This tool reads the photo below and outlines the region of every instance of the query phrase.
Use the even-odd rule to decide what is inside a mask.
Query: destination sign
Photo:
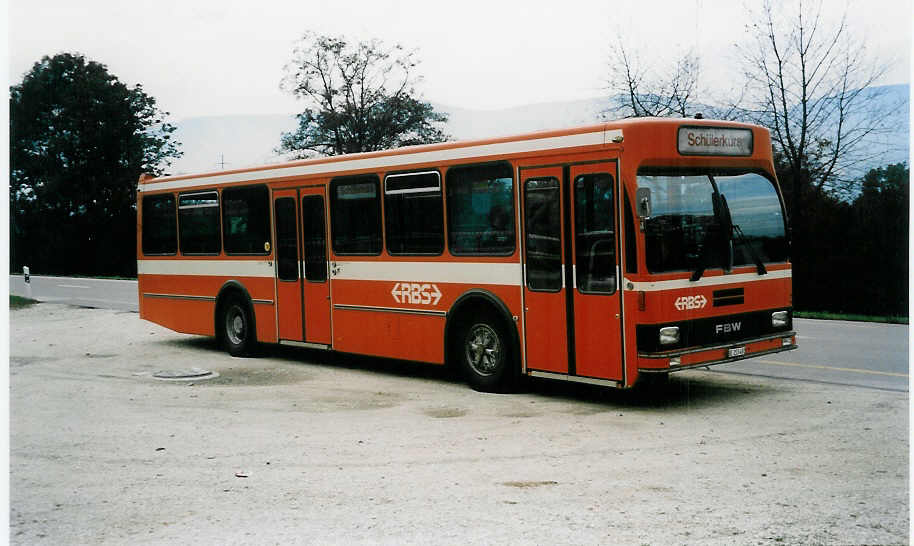
[[[705,127],[685,126],[678,129],[678,152],[683,155],[713,155],[736,156],[750,156],[753,151],[753,135],[751,129],[737,128]]]

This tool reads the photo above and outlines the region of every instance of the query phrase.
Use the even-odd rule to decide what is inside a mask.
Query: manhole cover
[[[170,380],[174,381],[189,380],[200,380],[218,377],[218,373],[195,367],[194,368],[175,370],[167,370],[159,371],[153,374],[154,378],[162,380]]]

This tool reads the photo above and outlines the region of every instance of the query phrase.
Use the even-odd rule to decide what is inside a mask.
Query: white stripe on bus
[[[471,263],[449,262],[373,262],[337,261],[333,280],[354,280],[369,281],[458,283],[480,285],[520,285],[522,281],[522,272],[520,263]],[[214,260],[138,260],[138,274],[261,277],[274,277],[273,267],[266,261]]]
[[[303,176],[328,173],[392,167],[420,163],[439,162],[466,159],[584,146],[601,145],[612,142],[614,138],[622,136],[622,130],[615,129],[569,135],[467,146],[438,150],[346,160],[269,169],[203,176],[174,180],[166,178],[159,182],[154,182],[138,185],[138,191],[142,192],[171,189],[186,188],[208,185],[260,181],[283,177]]]
[[[171,275],[225,276],[230,277],[267,277],[272,278],[274,274],[271,262],[258,260],[179,260],[137,260],[138,274]]]
[[[497,285],[520,286],[523,281],[523,271],[520,263],[411,262],[336,261],[338,273],[332,276],[334,280],[351,280],[405,282],[432,282],[483,285]],[[273,267],[269,261],[251,260],[138,260],[138,274],[215,276],[238,277],[274,277]],[[764,275],[749,273],[704,277],[695,282],[686,279],[646,282],[635,282],[625,279],[623,286],[628,290],[649,292],[695,288],[792,278],[792,270],[770,271]]]
[[[778,279],[787,279],[792,277],[792,269],[770,271],[764,275],[759,275],[755,272],[749,273],[714,276],[706,276],[692,283],[688,278],[661,281],[645,282],[633,282],[625,279],[625,287],[630,290],[650,292],[657,291],[696,288],[711,286],[737,284]],[[632,288],[628,288],[631,283]]]
[[[368,280],[373,281],[457,283],[479,285],[508,285],[519,286],[522,281],[522,271],[520,263],[472,263],[450,262],[344,262],[336,261],[338,273],[333,276],[333,280]]]

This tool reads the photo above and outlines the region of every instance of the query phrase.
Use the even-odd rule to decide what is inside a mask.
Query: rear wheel
[[[476,390],[487,392],[503,392],[511,386],[514,372],[514,359],[508,337],[502,325],[490,317],[483,317],[467,321],[458,333],[455,355],[459,360],[464,376],[469,384]]]
[[[237,296],[232,296],[226,302],[222,309],[222,315],[219,321],[221,337],[226,350],[233,356],[247,356],[253,353],[256,343],[253,318],[250,308],[244,300]]]

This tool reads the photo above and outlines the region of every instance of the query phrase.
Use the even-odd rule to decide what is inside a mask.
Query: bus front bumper
[[[667,373],[692,368],[723,364],[775,353],[797,349],[796,338],[796,332],[789,331],[758,338],[745,340],[709,347],[702,347],[654,353],[638,353],[638,373]]]

